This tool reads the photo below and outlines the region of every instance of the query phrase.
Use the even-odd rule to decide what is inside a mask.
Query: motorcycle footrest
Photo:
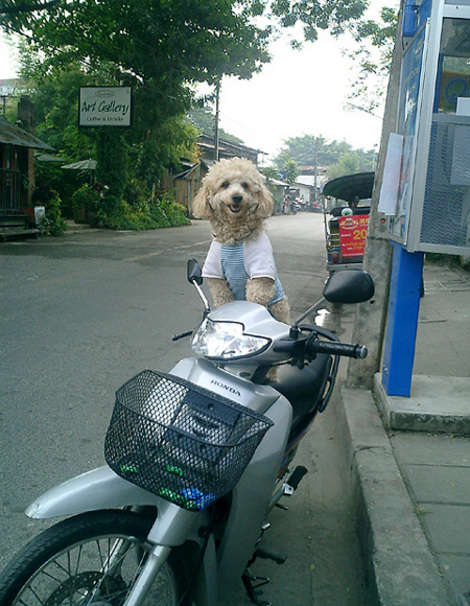
[[[284,563],[287,559],[286,555],[275,553],[260,547],[255,550],[255,558],[269,559],[280,565]]]
[[[246,571],[242,576],[242,580],[249,598],[251,602],[257,606],[271,606],[271,602],[260,599],[258,596],[264,593],[258,588],[270,582],[270,580],[266,577],[254,576]]]
[[[308,472],[307,468],[303,466],[297,466],[287,481],[286,484],[290,487],[295,491],[303,478]]]

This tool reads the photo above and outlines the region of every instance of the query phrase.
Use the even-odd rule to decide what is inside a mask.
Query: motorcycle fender
[[[108,466],[103,466],[74,477],[61,484],[54,487],[41,495],[26,509],[25,513],[29,518],[39,519],[71,515],[88,511],[121,507],[133,505],[151,505],[161,507],[167,502],[151,493],[138,487],[115,474]]]

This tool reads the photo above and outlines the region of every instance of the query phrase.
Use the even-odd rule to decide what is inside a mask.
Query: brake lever
[[[189,336],[192,335],[193,331],[191,330],[192,331],[187,331],[178,335],[174,335],[172,338],[172,341],[176,341]]]
[[[291,354],[291,360],[289,363],[293,366],[297,366],[300,370],[304,368],[305,364],[305,352],[307,337],[290,336],[289,339],[279,341],[273,349],[276,352]]]

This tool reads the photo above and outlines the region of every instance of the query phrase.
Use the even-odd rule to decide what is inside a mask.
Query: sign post
[[[132,100],[131,87],[80,87],[79,92],[79,127],[86,127],[109,126],[118,127],[130,127],[132,122]]]

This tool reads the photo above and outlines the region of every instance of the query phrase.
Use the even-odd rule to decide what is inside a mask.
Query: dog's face
[[[231,223],[235,222],[239,223],[257,217],[261,220],[272,214],[272,200],[271,195],[264,184],[263,179],[252,162],[244,159],[234,158],[229,160],[222,160],[213,166],[203,181],[202,185],[194,201],[193,208],[196,216],[207,217],[212,220],[227,221]]]
[[[237,215],[240,220],[245,214],[256,212],[259,202],[260,185],[249,176],[239,171],[234,171],[229,174],[221,174],[217,179],[209,202],[214,212],[230,219],[231,217]]]

